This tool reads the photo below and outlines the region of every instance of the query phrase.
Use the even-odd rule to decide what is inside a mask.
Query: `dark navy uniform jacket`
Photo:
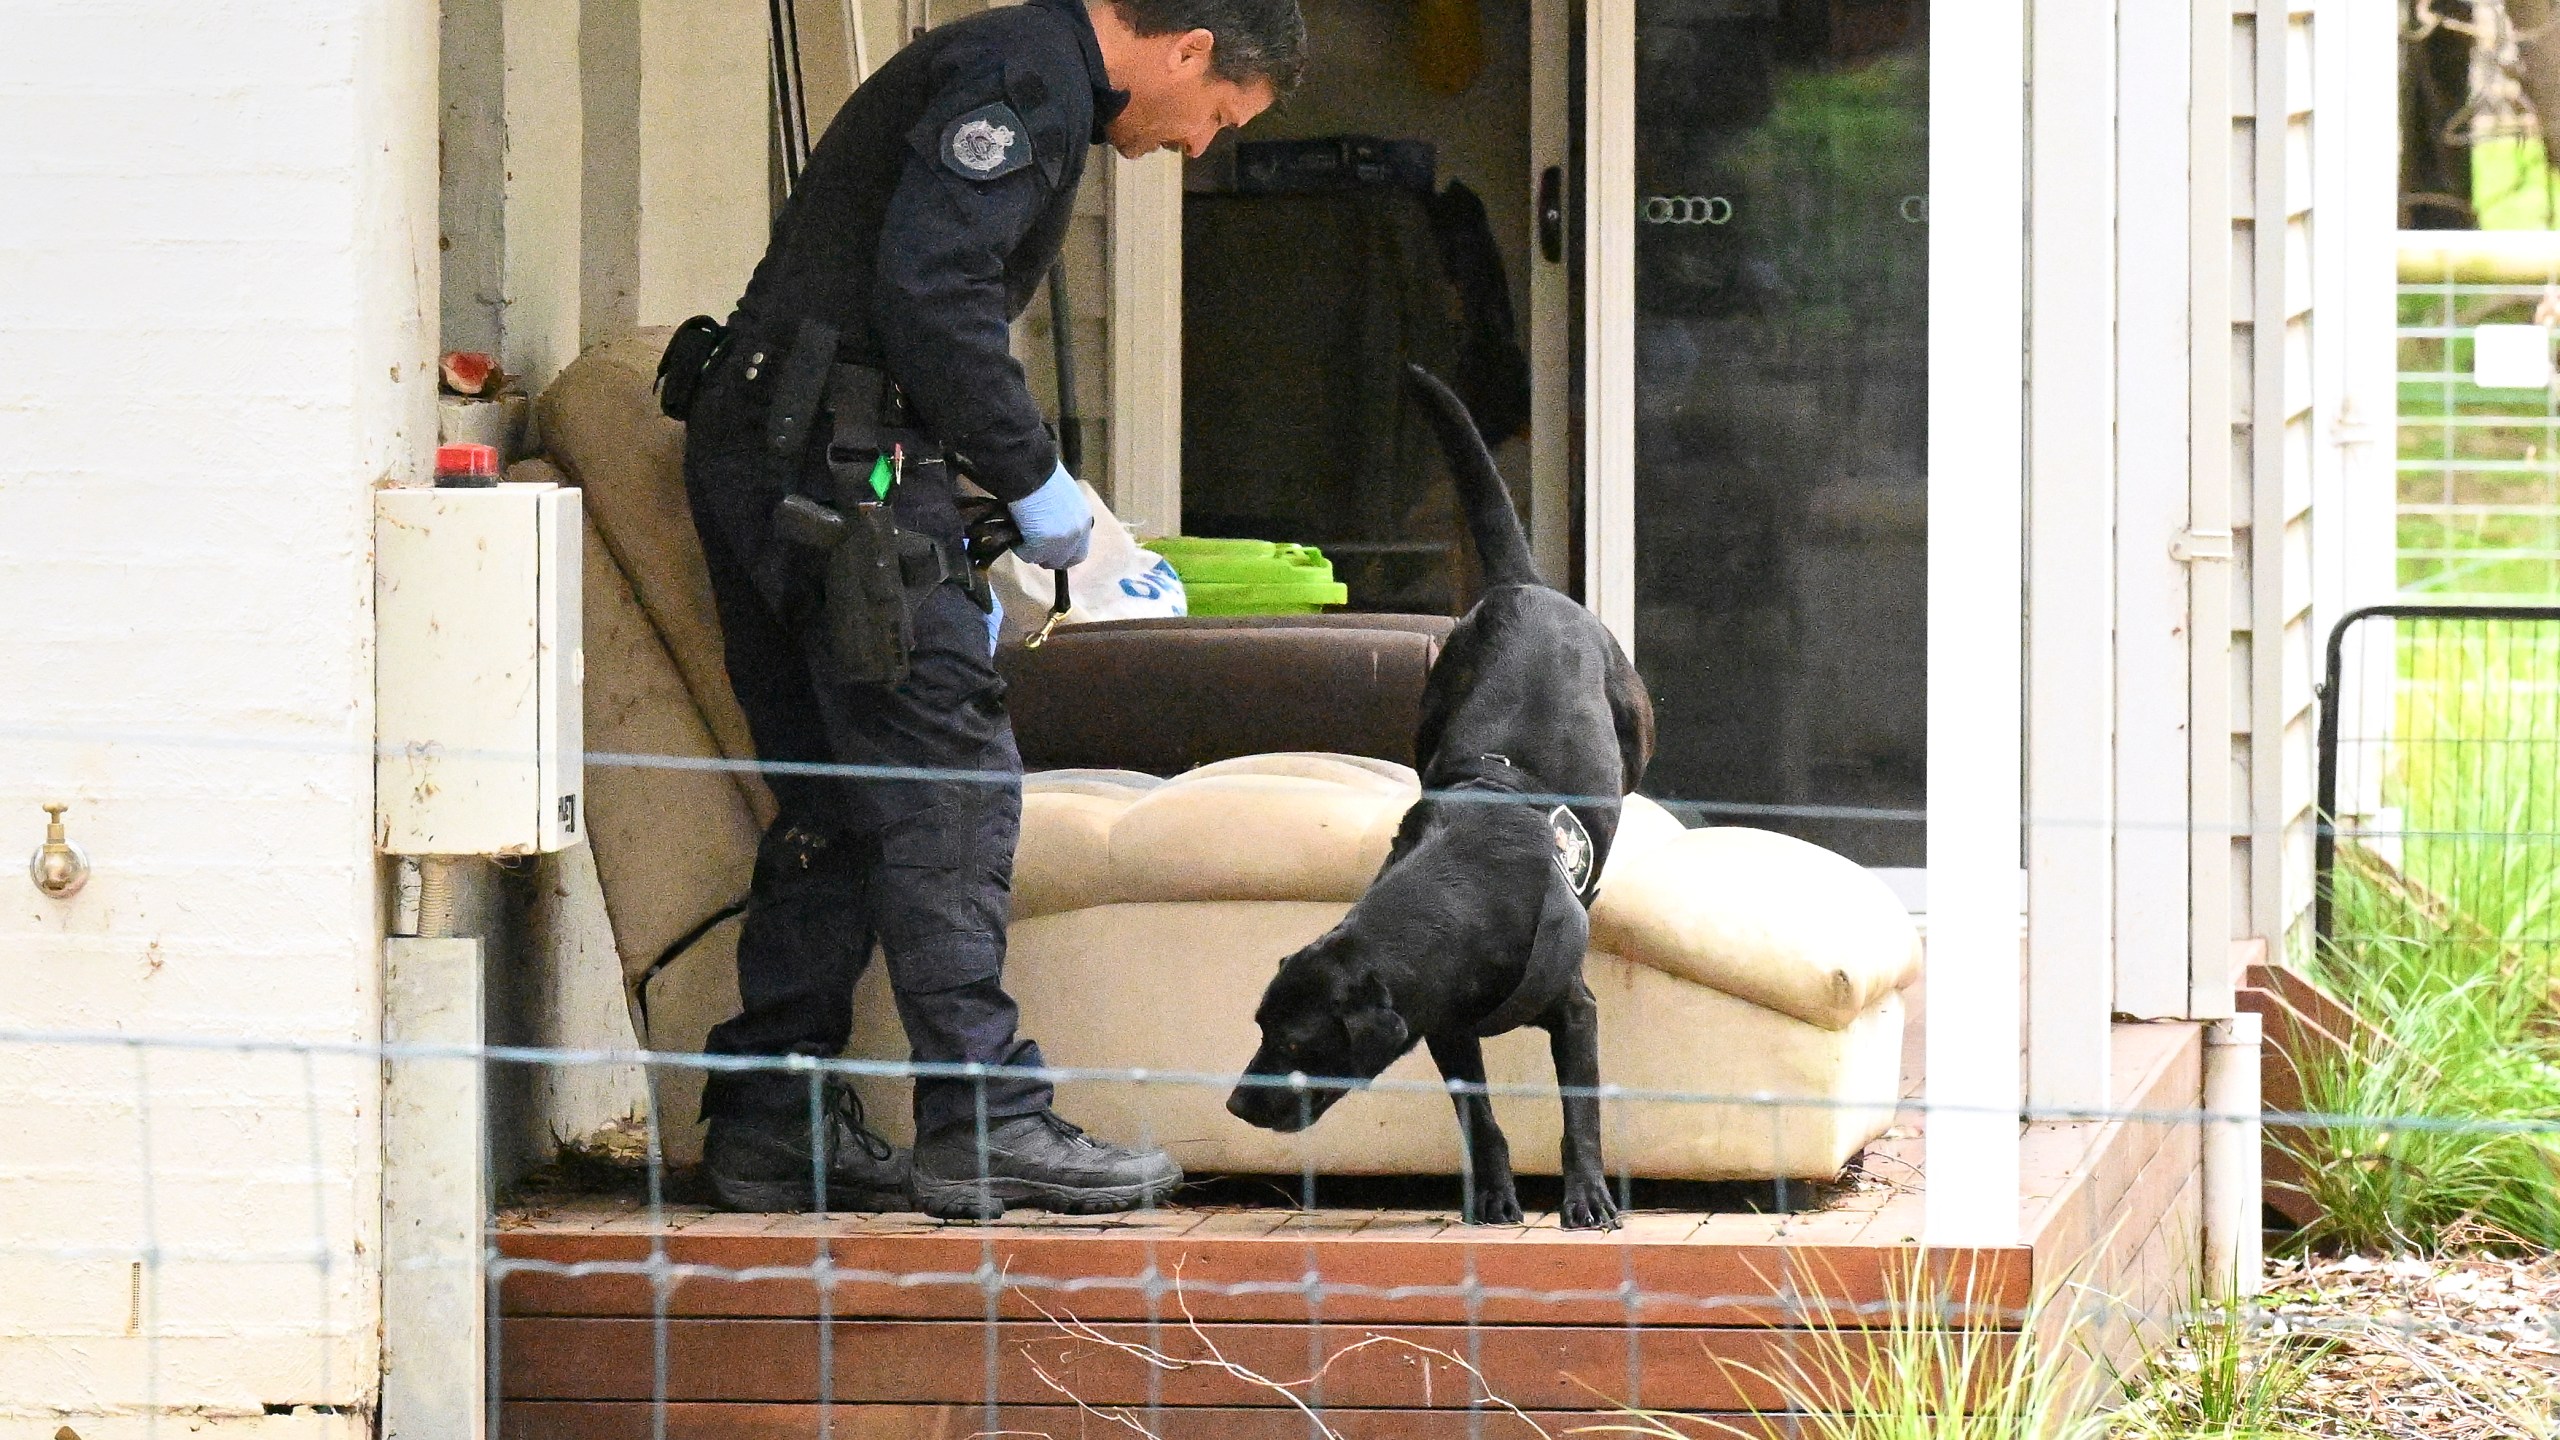
[[[1050,478],[1058,458],[1010,345],[1010,321],[1027,306],[1059,252],[1089,149],[1128,100],[1111,87],[1083,0],[1029,0],[939,26],[895,55],[851,96],[818,144],[740,304],[741,315],[760,332],[783,338],[809,317],[840,330],[839,360],[881,367],[902,386],[924,425],[978,484],[1004,501],[1022,498]]]

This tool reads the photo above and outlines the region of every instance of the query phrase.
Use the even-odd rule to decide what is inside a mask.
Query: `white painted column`
[[[697,312],[725,316],[742,292],[770,237],[772,218],[769,163],[770,106],[767,7],[752,0],[639,0],[639,216],[636,318],[641,325],[669,325]]]
[[[2029,389],[2028,734],[2028,1096],[2035,1108],[2100,1109],[2108,1102],[2112,1008],[2115,574],[2115,181],[2116,7],[2083,0],[2033,0]]]
[[[2116,466],[2115,800],[2113,985],[2115,1009],[2140,1017],[2183,1016],[2189,995],[2189,583],[2174,544],[2187,525],[2190,446],[2190,151],[2191,17],[2184,5],[2118,4]],[[2227,345],[2226,323],[2213,333]]]
[[[1930,293],[1942,300],[1929,333],[1928,874],[1930,905],[1925,1046],[1926,1168],[1924,1239],[1931,1245],[2008,1245],[2018,1240],[2021,976],[2016,904],[2022,809],[2025,300],[2027,0],[1981,0],[1943,8],[1932,20]]]
[[[2236,587],[2231,552],[2236,393],[2233,372],[2234,241],[2233,14],[2229,0],[2191,0],[2188,214],[2189,233],[2189,410],[2191,441],[2187,474],[2188,533],[2192,537],[2187,568],[2190,762],[2188,774],[2189,944],[2185,1002],[2167,1013],[2195,1016],[2229,1012],[2236,821],[2246,813],[2233,776],[2233,606]],[[2213,976],[2220,976],[2221,1011],[2199,1008],[2198,996]],[[2220,539],[2223,559],[2194,548]]]
[[[1565,190],[1580,179],[1581,161],[1570,153],[1573,93],[1570,37],[1577,6],[1573,0],[1529,0],[1529,165],[1523,180],[1533,198],[1528,246],[1527,345],[1531,390],[1529,509],[1532,550],[1542,575],[1559,587],[1569,587],[1574,542],[1572,414],[1574,282],[1568,252],[1550,261],[1542,251],[1536,207],[1544,174],[1552,167],[1560,174],[1559,202],[1571,206]]]
[[[2390,600],[2396,593],[2397,166],[2383,161],[2398,152],[2398,26],[2396,12],[2347,0],[2323,0],[2315,27],[2315,245],[2320,438],[2337,456],[2314,491],[2314,639],[2324,646],[2331,627],[2349,610]],[[2396,657],[2392,626],[2375,626],[2347,651],[2351,669],[2342,689],[2360,708],[2343,722],[2357,735],[2386,736],[2394,725]],[[2369,814],[2381,806],[2381,766],[2342,766],[2341,813]]]
[[[1585,117],[1583,167],[1585,316],[1583,362],[1585,378],[1584,478],[1586,547],[1584,600],[1633,657],[1635,653],[1634,335],[1635,325],[1635,0],[1591,0],[1586,14]]]
[[[500,358],[505,370],[522,378],[529,394],[537,392],[578,354],[581,334],[584,139],[579,0],[506,0],[504,11],[504,304]]]
[[[1108,468],[1115,511],[1145,537],[1181,534],[1182,326],[1182,161],[1167,152],[1139,160],[1108,158],[1109,383]]]
[[[381,1419],[383,1440],[465,1440],[486,1434],[486,1328],[483,1239],[487,1199],[485,1071],[479,1059],[400,1058],[385,1062],[383,1093],[383,1382]],[[483,1040],[482,942],[471,938],[395,938],[384,945],[384,1041],[391,1047],[477,1047]]]

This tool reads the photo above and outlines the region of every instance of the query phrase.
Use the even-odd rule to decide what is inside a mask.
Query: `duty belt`
[[[857,465],[866,468],[877,457],[903,447],[910,464],[940,464],[939,447],[922,431],[902,390],[879,368],[837,359],[840,332],[822,321],[802,318],[787,351],[769,362],[757,360],[762,350],[750,350],[749,365],[773,364],[766,434],[768,447],[777,457],[796,465],[813,439],[819,415],[829,416],[828,455],[831,470]]]

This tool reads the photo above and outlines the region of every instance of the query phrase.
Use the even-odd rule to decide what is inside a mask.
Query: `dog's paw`
[[[1497,1187],[1479,1186],[1468,1199],[1463,1215],[1465,1223],[1477,1225],[1513,1226],[1523,1224],[1524,1214],[1515,1189],[1511,1184],[1505,1183]]]
[[[1596,1177],[1567,1177],[1559,1218],[1561,1228],[1571,1230],[1583,1229],[1614,1230],[1620,1226],[1620,1211],[1605,1179]]]

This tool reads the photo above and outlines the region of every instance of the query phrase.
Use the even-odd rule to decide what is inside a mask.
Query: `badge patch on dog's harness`
[[[1556,862],[1576,896],[1587,900],[1592,890],[1594,849],[1586,828],[1568,806],[1558,806],[1548,813],[1547,821],[1556,849]]]
[[[955,119],[943,131],[940,154],[946,165],[964,178],[983,181],[999,178],[1030,165],[1033,155],[1025,124],[1010,106],[1000,102],[979,107]]]

